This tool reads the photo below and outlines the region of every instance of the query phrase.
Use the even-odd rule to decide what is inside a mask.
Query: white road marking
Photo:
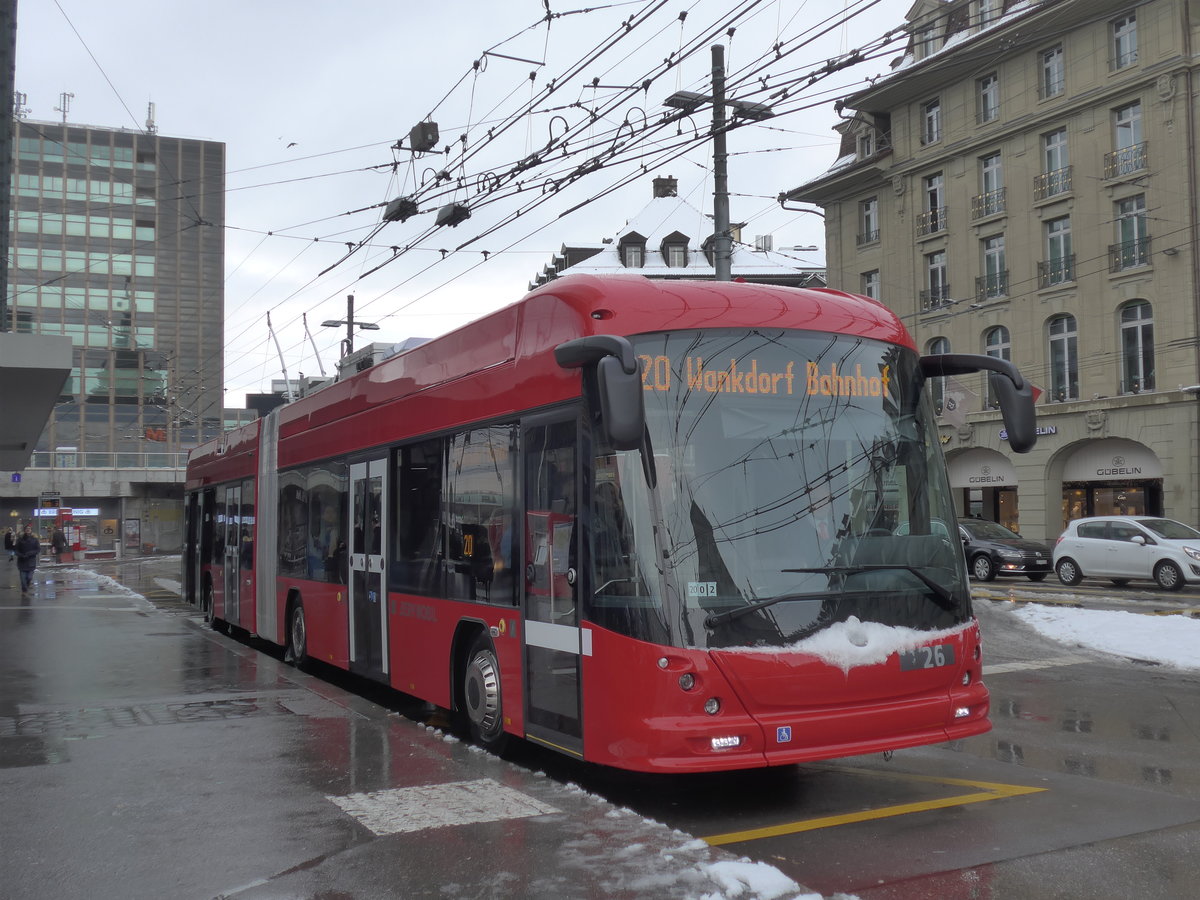
[[[524,818],[557,813],[557,809],[489,779],[474,780],[326,797],[377,835],[405,833],[433,828]]]

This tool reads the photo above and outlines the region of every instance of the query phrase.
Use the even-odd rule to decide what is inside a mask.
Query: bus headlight
[[[719,699],[715,697],[710,697],[705,702],[704,707],[704,711],[710,715],[715,715],[719,713],[721,708],[721,703]]]
[[[695,685],[695,676],[691,673],[685,673],[680,675],[678,681],[680,688],[684,691],[689,691],[693,689]]]

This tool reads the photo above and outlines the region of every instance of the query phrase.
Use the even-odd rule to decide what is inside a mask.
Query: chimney
[[[677,197],[678,180],[671,176],[666,177],[658,177],[653,180],[653,198],[660,198]]]

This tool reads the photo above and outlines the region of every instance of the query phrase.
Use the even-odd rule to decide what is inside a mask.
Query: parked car
[[[1103,577],[1120,587],[1135,579],[1152,579],[1164,590],[1178,591],[1187,582],[1200,582],[1200,531],[1174,520],[1145,516],[1108,516],[1081,518],[1071,522],[1057,540],[1053,552],[1054,569],[1063,585],[1074,586],[1084,577]]]
[[[1028,539],[998,523],[982,519],[959,519],[959,529],[969,570],[974,578],[981,581],[991,581],[998,575],[1022,575],[1033,581],[1043,581],[1052,570],[1050,547],[1045,543]]]

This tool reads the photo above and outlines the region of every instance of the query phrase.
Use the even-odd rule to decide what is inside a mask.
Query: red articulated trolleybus
[[[234,626],[287,648],[290,658],[342,667],[454,712],[475,741],[495,750],[514,735],[594,763],[640,771],[697,772],[788,764],[948,741],[988,731],[989,694],[981,679],[981,647],[927,380],[986,369],[1014,451],[1026,452],[1036,439],[1030,386],[1009,362],[985,356],[920,356],[897,317],[877,301],[831,290],[579,275],[556,279],[511,306],[328,386],[194,450],[188,465],[186,589],[216,627]]]

